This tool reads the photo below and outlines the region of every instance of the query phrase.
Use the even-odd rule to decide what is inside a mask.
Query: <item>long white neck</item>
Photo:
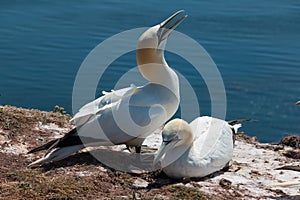
[[[143,49],[137,49],[136,54],[136,58],[140,73],[142,74],[144,78],[153,83],[159,84],[164,86],[171,90],[177,97],[179,100],[179,82],[177,74],[170,68],[165,60],[163,52],[163,50],[159,50],[154,48],[145,48]]]

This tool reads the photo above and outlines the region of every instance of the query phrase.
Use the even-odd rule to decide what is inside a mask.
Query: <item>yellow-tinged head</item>
[[[136,54],[137,62],[138,66],[151,63],[155,63],[164,64],[164,62],[163,53],[166,41],[171,32],[187,17],[186,15],[182,17],[177,20],[175,20],[177,16],[184,12],[183,10],[180,10],[161,23],[152,27],[147,30],[139,37],[138,42],[137,50]]]
[[[194,139],[194,135],[190,126],[187,122],[181,119],[174,119],[166,124],[162,132],[163,141],[159,150],[154,160],[154,163],[157,163],[168,151],[181,146],[188,147],[193,143]]]

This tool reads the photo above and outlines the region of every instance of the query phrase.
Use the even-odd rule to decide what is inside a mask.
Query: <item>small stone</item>
[[[300,148],[300,135],[298,135],[294,134],[294,135],[285,136],[280,142],[280,144],[281,144],[292,147],[296,148]]]
[[[252,136],[254,137],[251,137],[249,141],[254,143],[257,142],[258,142],[258,140],[256,136]]]
[[[186,177],[182,179],[183,184],[184,183],[188,183],[191,182],[191,179]]]
[[[274,151],[284,150],[283,149],[285,148],[281,145],[277,145],[276,147],[275,145]]]
[[[295,159],[300,159],[300,149],[297,149],[293,150],[286,150],[280,151],[280,153],[287,157]]]
[[[261,173],[260,172],[255,170],[251,170],[250,174],[251,173],[252,174],[261,175]]]
[[[270,189],[270,190],[279,195],[281,195],[285,196],[287,194],[282,191],[283,190],[277,189]]]
[[[132,186],[132,187],[137,189],[142,188],[148,188],[146,187],[150,184],[148,182],[140,178],[137,178],[134,182]]]
[[[232,184],[232,182],[226,179],[222,178],[219,182],[219,184],[222,188],[226,189],[230,189]]]

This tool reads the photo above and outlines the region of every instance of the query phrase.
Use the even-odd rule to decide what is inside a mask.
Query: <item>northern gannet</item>
[[[203,177],[222,169],[232,159],[233,153],[233,134],[242,125],[238,124],[232,126],[226,121],[211,117],[203,116],[205,117],[198,117],[189,124],[185,121],[181,119],[174,119],[166,124],[162,132],[163,141],[154,160],[154,165],[160,161],[162,169],[169,177],[177,179],[180,178]]]
[[[138,153],[145,138],[164,124],[169,119],[173,116],[178,108],[180,100],[179,89],[179,82],[177,74],[168,65],[164,57],[164,49],[167,39],[170,34],[187,16],[183,16],[176,20],[177,17],[185,11],[182,10],[177,12],[161,23],[148,29],[139,38],[136,53],[136,58],[139,70],[143,77],[150,82],[146,85],[138,87],[131,85],[130,87],[110,92],[105,92],[103,96],[83,106],[75,116],[71,119],[71,123],[75,124],[75,128],[61,138],[53,140],[42,146],[35,148],[27,153],[31,153],[43,150],[48,150],[45,156],[29,165],[34,166],[61,160],[87,146],[103,145],[101,146],[124,144],[135,147]]]

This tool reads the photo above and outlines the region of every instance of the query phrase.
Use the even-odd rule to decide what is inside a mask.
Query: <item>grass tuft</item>
[[[196,188],[189,187],[183,186],[172,186],[170,189],[170,190],[172,193],[172,198],[177,199],[198,199],[203,200],[207,198],[202,195],[202,193]]]
[[[84,193],[91,190],[95,190],[95,185],[91,182],[87,182],[84,178],[76,176],[67,176],[49,177],[44,174],[40,171],[27,169],[28,170],[16,170],[12,172],[6,174],[6,182],[9,183],[15,187],[15,190],[13,190],[15,196],[18,196],[26,198],[30,198],[45,197],[48,199],[77,199],[79,196],[84,197]]]

